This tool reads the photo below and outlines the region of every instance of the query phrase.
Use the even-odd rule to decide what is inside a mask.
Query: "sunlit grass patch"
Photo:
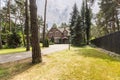
[[[15,53],[26,52],[26,48],[24,47],[20,47],[20,48],[8,49],[2,49],[0,50],[0,54],[14,54]],[[42,43],[40,43],[41,49],[42,47]],[[30,47],[30,49],[31,49],[31,48]]]
[[[68,50],[66,50],[43,56],[43,63],[31,66],[29,65],[23,64],[27,66],[22,66],[22,68],[15,68],[15,70],[13,69],[11,74],[17,71],[18,72],[23,72],[11,77],[12,77],[12,80],[120,80],[120,67],[119,69],[120,64],[120,60],[110,56],[109,55],[88,46],[89,47],[76,48],[72,47],[70,51]],[[7,72],[4,72],[5,68],[2,72],[7,74]],[[25,71],[24,67],[28,67],[27,68]],[[3,75],[1,78],[2,80],[2,77],[4,78],[4,73]],[[9,71],[9,70],[10,69],[6,70]],[[19,66],[21,66],[20,64]]]
[[[0,54],[10,54],[14,53],[25,52],[27,50],[23,47],[21,48],[9,49],[4,49],[0,50]]]

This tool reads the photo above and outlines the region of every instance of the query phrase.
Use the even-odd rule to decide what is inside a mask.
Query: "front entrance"
[[[63,39],[63,44],[68,44],[69,42],[70,41],[66,38]]]

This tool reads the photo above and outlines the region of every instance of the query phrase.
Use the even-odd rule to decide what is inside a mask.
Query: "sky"
[[[82,0],[48,0],[47,9],[47,18],[46,16],[47,20],[48,28],[51,28],[54,22],[55,23],[58,25],[59,25],[63,22],[69,23],[70,19],[70,14],[72,11],[73,5],[76,3],[78,7],[79,11],[80,11],[82,3]],[[36,0],[37,2],[36,1],[38,10],[38,15],[43,17],[44,15],[44,10],[45,0]],[[97,13],[99,11],[99,7],[96,1],[95,4],[91,7],[93,7],[93,13]],[[3,2],[2,5],[4,5]]]
[[[47,23],[50,29],[50,27],[51,27],[53,23],[55,23],[59,25],[63,22],[69,23],[70,18],[70,14],[72,11],[73,5],[76,3],[80,11],[82,3],[82,0],[48,0],[47,11]],[[37,0],[38,11],[38,15],[43,16],[44,14],[44,8],[45,0]],[[99,11],[99,6],[97,5],[97,1],[93,6],[93,12],[96,13]]]

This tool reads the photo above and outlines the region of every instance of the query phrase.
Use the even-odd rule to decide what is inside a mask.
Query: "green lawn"
[[[59,52],[58,52],[48,55],[43,56],[43,63],[34,65],[31,65],[27,63],[17,65],[13,67],[7,68],[0,68],[0,79],[3,80],[5,79],[6,80],[11,78],[13,80],[120,80],[120,62],[119,58],[115,57],[112,57],[108,55],[93,48],[89,47],[86,47],[82,48],[72,48],[70,51],[66,50]]]
[[[23,52],[26,52],[26,48],[24,47],[19,47],[21,48],[9,49],[2,49],[0,50],[0,54],[11,54]],[[42,47],[42,44],[39,45]]]
[[[14,53],[25,52],[27,50],[23,47],[19,48],[11,49],[4,49],[0,50],[0,54],[10,54]]]

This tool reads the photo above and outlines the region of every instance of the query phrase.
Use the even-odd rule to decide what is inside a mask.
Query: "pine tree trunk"
[[[28,6],[28,0],[26,0],[25,5],[25,10],[26,18],[25,22],[26,34],[26,43],[27,41],[26,47],[26,51],[30,51],[30,37],[29,36],[30,32],[29,25],[29,19]]]
[[[1,25],[0,27],[0,49],[2,49],[2,44],[1,33]]]
[[[105,25],[104,29],[105,31],[105,35],[109,34],[110,33],[108,29],[108,23],[109,22],[105,21]]]
[[[1,20],[0,18],[0,49],[2,49],[2,42],[1,35],[2,31],[1,30],[2,29],[1,26],[2,28],[1,24]]]
[[[90,28],[87,28],[86,32],[87,40],[87,45],[89,45],[90,35]]]
[[[1,35],[2,31],[1,30],[2,30],[1,26],[2,28],[1,24],[1,20],[0,18],[0,49],[2,49],[2,42]]]
[[[25,48],[26,44],[24,32],[23,26],[21,20],[20,23],[21,21],[20,25],[21,23],[21,28],[23,40],[23,44]]]
[[[8,6],[8,11],[9,23],[9,30],[11,33],[11,22],[10,15],[11,17],[10,12],[10,4],[11,0],[9,0],[8,3],[7,8]]]
[[[31,36],[32,50],[32,62],[33,64],[36,63],[42,62],[42,58],[41,53],[39,42],[38,33],[38,28],[37,15],[37,11],[36,0],[29,0],[30,2],[30,9],[31,23]]]
[[[120,31],[119,19],[118,17],[117,10],[115,16],[116,14],[116,22],[118,31]]]
[[[47,0],[45,0],[45,4],[44,15],[44,21],[43,34],[43,47],[45,47],[44,40],[45,42],[45,37],[46,33],[45,35],[46,23],[46,16],[47,4]]]
[[[22,17],[22,20],[21,17],[19,17],[21,29],[22,33],[23,41],[24,48],[26,45],[25,36],[24,29],[24,25],[23,27],[24,23],[23,25],[24,21]],[[22,13],[20,13],[20,16],[22,16]]]
[[[17,17],[16,15],[14,26],[14,30],[16,33],[16,30],[17,26],[16,28],[17,22]]]
[[[2,30],[1,32],[2,28],[2,18],[1,20],[2,16],[0,13],[0,18],[1,16],[0,21],[0,49],[2,49],[2,41],[1,36]],[[1,10],[1,6],[0,4],[0,8]],[[1,4],[1,0],[0,2]]]

